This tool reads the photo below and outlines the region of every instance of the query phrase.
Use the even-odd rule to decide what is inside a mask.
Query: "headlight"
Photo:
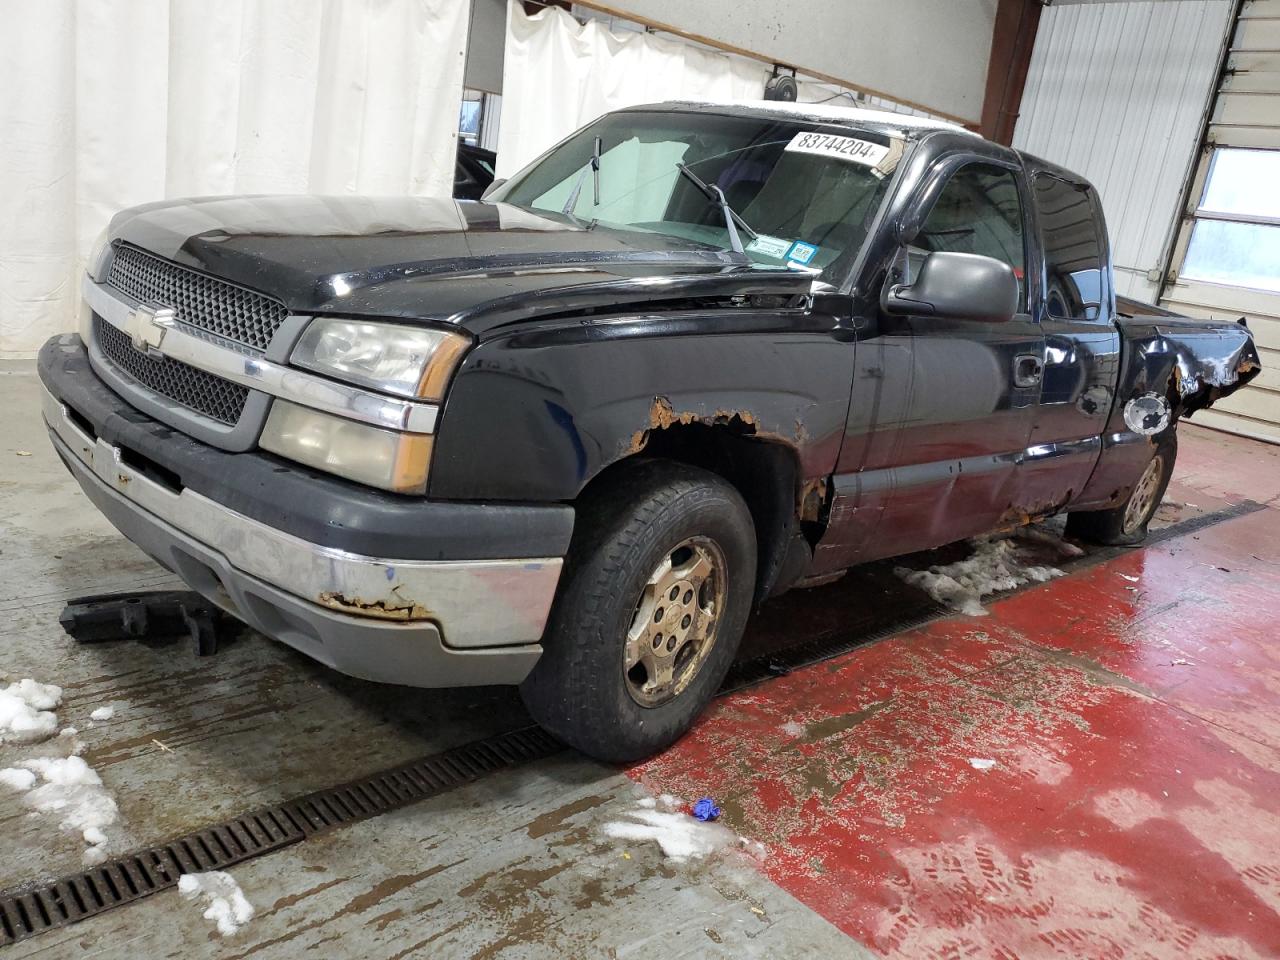
[[[453,331],[417,327],[404,324],[321,317],[312,320],[292,353],[291,364],[382,393],[438,402],[443,399],[448,380],[471,340]],[[260,441],[262,448],[290,459],[357,482],[401,493],[425,493],[433,437],[429,435],[391,430],[349,420],[275,398]]]
[[[296,365],[346,381],[391,394],[437,401],[441,399],[449,377],[469,342],[468,338],[453,332],[399,324],[326,318],[312,320],[290,358]]]
[[[398,432],[348,420],[275,398],[260,441],[262,448],[294,461],[365,484],[401,493],[424,493],[432,446],[432,436]]]
[[[86,263],[87,274],[95,281],[100,283],[105,281],[111,248],[109,242],[109,224],[104,227],[95,240]]]
[[[89,278],[98,283],[105,281],[109,266],[111,250],[109,242],[109,226],[102,229],[92,245],[86,265],[86,270]],[[77,315],[77,329],[83,341],[87,344],[92,336],[92,311],[86,300],[82,298],[78,300]]]

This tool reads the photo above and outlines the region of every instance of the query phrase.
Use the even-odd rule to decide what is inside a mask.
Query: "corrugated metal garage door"
[[[1143,2],[1055,3],[1043,10],[1013,142],[1014,146],[1060,164],[1090,179],[1100,192],[1110,232],[1118,293],[1148,302],[1158,297],[1157,273],[1163,268],[1178,210],[1181,190],[1196,154],[1203,114],[1216,78],[1224,40],[1235,8],[1229,0],[1147,0]]]
[[[1196,416],[1196,422],[1280,443],[1280,0],[1246,0],[1241,8],[1194,179],[1172,259],[1175,270],[1161,302],[1169,308],[1192,316],[1245,317],[1260,347],[1264,371],[1253,385]]]

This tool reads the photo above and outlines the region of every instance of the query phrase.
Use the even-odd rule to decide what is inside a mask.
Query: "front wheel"
[[[719,476],[701,469],[665,461],[647,461],[594,490],[579,507],[573,541],[544,644],[544,654],[520,690],[533,719],[567,743],[598,760],[631,762],[665,748],[685,733],[717,690],[734,658],[749,614],[755,582],[756,540],[749,509],[735,489]]]
[[[1068,513],[1067,534],[1087,541],[1104,545],[1136,545],[1145,540],[1150,522],[1163,497],[1172,475],[1177,453],[1176,433],[1171,429],[1157,443],[1155,451],[1124,503],[1110,510]]]

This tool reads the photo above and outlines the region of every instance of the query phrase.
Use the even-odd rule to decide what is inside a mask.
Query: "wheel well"
[[[722,424],[678,423],[648,432],[643,450],[609,466],[589,482],[583,493],[607,482],[637,463],[653,459],[665,459],[696,466],[719,475],[734,486],[746,502],[754,524],[758,549],[756,601],[760,602],[779,589],[789,586],[807,569],[812,552],[803,535],[797,509],[799,468],[794,451],[783,444],[765,441],[750,436],[750,427],[736,419]]]

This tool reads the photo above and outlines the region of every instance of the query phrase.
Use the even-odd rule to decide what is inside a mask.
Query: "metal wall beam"
[[[999,0],[993,31],[980,129],[981,135],[1009,146],[1012,142],[1039,24],[1042,4],[1039,0]]]

